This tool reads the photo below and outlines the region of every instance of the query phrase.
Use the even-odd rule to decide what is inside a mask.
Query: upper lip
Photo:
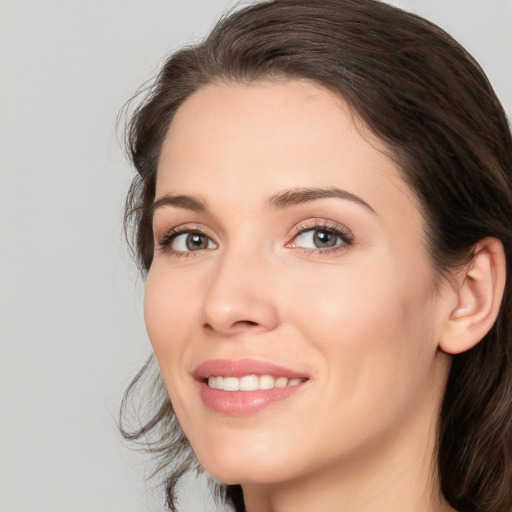
[[[304,379],[309,378],[304,372],[300,372],[272,363],[264,361],[248,359],[231,360],[225,359],[216,359],[203,362],[197,366],[193,373],[194,377],[198,380],[203,380],[207,379],[211,376],[224,376],[241,377],[247,375],[270,375],[276,377],[285,377],[289,379],[299,378]]]

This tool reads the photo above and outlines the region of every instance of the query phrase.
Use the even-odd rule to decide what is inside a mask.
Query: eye
[[[296,239],[295,245],[306,248],[331,248],[339,244],[340,242],[339,236],[331,231],[325,230],[311,229],[301,233]]]
[[[180,226],[169,231],[161,237],[155,237],[157,247],[173,256],[190,256],[195,253],[205,250],[217,249],[218,245],[207,234],[198,228],[189,228],[186,226]]]
[[[169,246],[172,251],[179,252],[183,252],[196,251],[206,249],[215,249],[217,246],[208,236],[200,232],[185,232],[180,234],[174,235],[170,241]]]
[[[288,245],[288,247],[308,249],[311,250],[335,250],[352,244],[352,236],[340,228],[328,226],[313,226],[311,227],[299,227],[299,231]]]

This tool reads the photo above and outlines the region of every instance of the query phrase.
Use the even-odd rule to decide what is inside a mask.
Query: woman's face
[[[216,479],[228,483],[272,483],[321,474],[323,469],[357,471],[362,463],[391,456],[403,461],[406,471],[408,459],[423,460],[433,436],[433,429],[448,366],[447,357],[438,351],[437,340],[447,309],[447,299],[433,290],[433,272],[425,249],[423,220],[414,199],[382,145],[336,95],[306,81],[269,81],[250,84],[211,85],[197,92],[181,106],[166,137],[159,163],[154,217],[155,253],[146,284],[145,315],[148,332],[176,413],[201,463]]]

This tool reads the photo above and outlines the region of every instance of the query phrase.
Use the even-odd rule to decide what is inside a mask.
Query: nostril
[[[243,321],[238,321],[233,324],[233,326],[237,326],[241,327],[248,326],[257,326],[259,325],[258,322],[246,320],[241,320]]]
[[[251,330],[260,326],[259,322],[248,320],[241,320],[233,323],[228,326],[223,328],[220,326],[216,328],[215,326],[215,322],[207,322],[203,324],[203,329],[208,332],[214,333],[215,331],[224,332],[226,335],[229,331],[233,333],[242,331],[245,329],[251,329]]]
[[[213,326],[209,323],[205,323],[204,325],[204,329],[208,331],[212,331],[214,330]]]

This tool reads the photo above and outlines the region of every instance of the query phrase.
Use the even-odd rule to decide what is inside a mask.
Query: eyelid
[[[343,242],[343,244],[329,248],[321,248],[313,249],[313,251],[324,252],[344,248],[353,244],[354,236],[351,230],[338,222],[326,219],[318,218],[313,218],[301,222],[292,228],[289,235],[289,241],[285,243],[285,247],[308,250],[309,252],[311,249],[292,246],[292,243],[302,234],[308,231],[316,230],[320,231],[324,230],[334,232]]]
[[[289,235],[290,239],[295,237],[302,232],[313,229],[317,229],[319,230],[323,229],[337,231],[341,232],[347,239],[353,239],[354,235],[350,229],[339,222],[323,218],[311,218],[301,222],[297,224],[290,230]]]
[[[199,251],[171,251],[169,247],[173,240],[180,235],[190,233],[198,233],[207,237],[213,243],[218,247],[218,242],[215,237],[211,232],[211,230],[202,225],[195,223],[184,223],[166,230],[160,235],[155,234],[154,236],[155,244],[159,249],[177,254],[187,254],[190,252],[201,252]]]

